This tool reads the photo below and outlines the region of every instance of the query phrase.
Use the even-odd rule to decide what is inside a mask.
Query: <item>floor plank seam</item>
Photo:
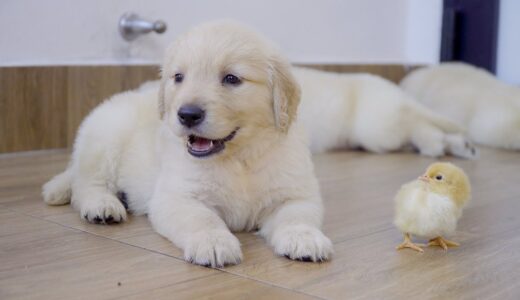
[[[125,245],[143,250],[176,259],[185,263],[183,259],[167,254],[135,245],[130,244],[122,241],[105,236],[84,230],[80,229],[54,221],[46,219],[45,218],[25,213],[19,212],[13,209],[7,208],[9,211],[20,214],[25,216],[34,218],[43,221],[51,223],[65,228],[80,232],[98,237],[108,240],[116,242],[120,244]]]
[[[328,300],[328,298],[324,298],[317,295],[312,294],[298,290],[274,284],[274,283],[262,280],[248,276],[249,275],[241,274],[225,270],[219,269],[226,273],[233,275],[238,276],[242,278],[251,280],[267,285],[274,287],[280,288],[294,292],[304,295],[312,297],[323,300]]]
[[[113,298],[109,298],[112,299],[120,299],[125,298],[129,296],[138,295],[155,290],[171,287],[181,284],[183,284],[194,281],[214,276],[215,276],[221,273],[216,273],[214,274],[210,274],[194,278],[189,279],[174,283],[158,287],[142,290],[135,293],[131,294],[124,295]]]
[[[183,263],[188,264],[184,259],[171,255],[135,245],[129,244],[125,242],[94,233],[80,229],[76,228],[63,224],[37,216],[25,213],[19,212],[13,209],[7,208],[9,211],[29,217],[54,224],[65,228],[102,238],[108,240],[116,242],[120,244],[143,250],[149,252],[174,259]],[[261,280],[242,274],[231,272],[221,268],[213,269],[214,270],[249,280],[273,287],[279,288],[300,294],[316,298],[323,300],[327,300],[327,298],[323,298],[316,295],[310,294],[284,286],[274,284],[274,283]],[[193,265],[195,267],[200,267],[205,268],[205,267]]]
[[[336,245],[349,241],[367,237],[370,236],[384,232],[392,230],[395,227],[387,227],[389,228],[381,229],[376,231],[361,235],[351,237],[338,241],[337,241],[332,244]]]

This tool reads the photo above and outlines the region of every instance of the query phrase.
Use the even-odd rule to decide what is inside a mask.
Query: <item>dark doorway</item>
[[[442,37],[441,48],[441,61],[463,61],[486,69],[495,74],[496,66],[497,40],[498,32],[499,8],[500,0],[444,0]]]

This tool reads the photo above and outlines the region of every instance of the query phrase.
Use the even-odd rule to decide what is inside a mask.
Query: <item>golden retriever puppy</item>
[[[320,193],[304,132],[295,117],[300,98],[300,89],[293,76],[289,64],[270,43],[252,31],[232,22],[217,22],[202,25],[179,37],[167,51],[162,68],[159,97],[152,84],[133,91],[117,95],[97,107],[83,122],[77,136],[71,161],[67,170],[43,186],[44,200],[50,205],[70,202],[87,221],[98,223],[122,222],[126,217],[126,211],[118,195],[126,201],[129,210],[136,214],[147,214],[155,230],[183,249],[185,260],[197,264],[215,267],[240,263],[242,256],[239,241],[231,232],[257,230],[273,248],[276,254],[299,260],[322,261],[330,258],[333,251],[331,242],[320,230],[323,212]]]
[[[486,71],[467,64],[459,63],[447,63],[436,66],[419,69],[411,73],[402,80],[401,87],[421,102],[435,111],[461,123],[466,126],[470,139],[476,143],[494,147],[520,150],[520,88],[502,83],[491,74]]]
[[[314,153],[339,148],[361,148],[378,153],[395,151],[411,146],[417,149],[420,154],[435,157],[450,154],[469,159],[476,155],[476,149],[464,138],[462,127],[446,118],[435,113],[414,100],[393,83],[380,77],[368,74],[339,74],[295,67],[293,71],[302,88],[302,98],[298,113],[298,117],[307,128],[310,134],[311,148]]]

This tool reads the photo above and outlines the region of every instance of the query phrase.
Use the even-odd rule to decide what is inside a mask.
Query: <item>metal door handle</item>
[[[131,41],[142,35],[153,31],[160,34],[166,31],[167,27],[166,23],[160,20],[153,22],[148,21],[140,18],[137,14],[131,13],[126,13],[119,19],[119,30],[123,38],[128,41]]]

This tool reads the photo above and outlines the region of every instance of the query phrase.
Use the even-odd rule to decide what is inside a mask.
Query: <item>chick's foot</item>
[[[400,245],[395,248],[398,250],[400,250],[405,248],[409,248],[422,253],[424,251],[420,246],[422,245],[418,244],[414,244],[411,240],[410,234],[404,234],[404,241]]]
[[[446,251],[447,251],[449,247],[458,247],[459,245],[458,243],[448,240],[444,239],[443,237],[439,236],[429,241],[428,246],[438,246],[442,248]]]

